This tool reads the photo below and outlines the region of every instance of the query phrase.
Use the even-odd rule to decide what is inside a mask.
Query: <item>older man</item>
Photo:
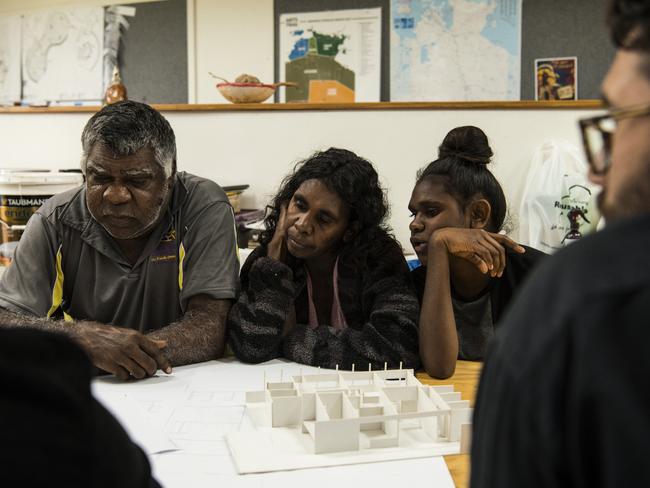
[[[0,283],[0,324],[11,326],[29,326],[67,334],[83,348],[97,367],[121,378],[149,376],[159,369],[170,372],[171,366],[208,360],[221,356],[225,345],[225,318],[238,287],[238,263],[233,212],[224,192],[214,182],[186,173],[177,173],[175,137],[169,124],[157,111],[144,104],[129,101],[106,106],[90,119],[82,134],[83,153],[81,166],[87,180],[84,187],[57,195],[44,204],[30,220],[15,253],[13,262],[5,272]]]
[[[581,121],[593,181],[601,184],[600,206],[609,228],[568,247],[544,264],[525,287],[501,327],[485,364],[477,398],[472,455],[472,487],[650,487],[650,261],[648,254],[650,247],[650,2],[646,0],[614,0],[610,14],[610,25],[618,51],[601,89],[610,110],[602,116]]]

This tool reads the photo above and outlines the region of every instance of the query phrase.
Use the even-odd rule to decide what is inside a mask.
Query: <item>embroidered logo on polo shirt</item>
[[[175,229],[171,228],[163,237],[162,236],[161,243],[170,242],[174,242],[176,239],[176,233]]]
[[[176,261],[177,259],[176,230],[172,228],[163,236],[157,248],[152,253],[149,260],[154,263],[160,263]]]

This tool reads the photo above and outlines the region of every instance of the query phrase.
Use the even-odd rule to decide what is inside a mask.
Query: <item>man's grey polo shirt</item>
[[[0,306],[15,312],[79,320],[91,320],[135,329],[144,332],[164,327],[182,317],[191,297],[201,294],[217,299],[231,299],[237,296],[239,268],[233,211],[223,190],[214,182],[186,173],[178,173],[169,208],[150,236],[142,254],[134,265],[130,264],[113,239],[92,217],[87,208],[84,187],[59,194],[47,201],[31,218],[16,250],[12,264],[5,271],[0,282]]]

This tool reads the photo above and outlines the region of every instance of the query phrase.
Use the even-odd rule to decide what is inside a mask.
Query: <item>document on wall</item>
[[[520,100],[521,20],[523,0],[391,0],[390,43],[391,48],[390,87],[392,101],[464,101],[487,100]]]
[[[381,8],[284,14],[279,20],[279,51],[276,58],[279,64],[279,80],[296,83],[298,88],[287,88],[281,94],[281,101],[292,102],[331,103],[376,102],[380,100],[381,64]]]
[[[0,16],[0,104],[12,104],[21,100],[21,63],[20,59],[21,45],[21,20],[20,16]]]
[[[103,88],[102,82],[103,68],[102,60],[104,43],[104,7],[81,7],[75,8],[45,10],[23,16],[22,46],[23,100],[28,102],[45,101],[65,101],[102,100]]]

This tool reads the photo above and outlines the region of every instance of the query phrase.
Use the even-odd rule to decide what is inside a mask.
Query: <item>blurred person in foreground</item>
[[[650,375],[650,174],[650,3],[646,0],[616,0],[611,3],[608,22],[618,51],[601,88],[609,111],[604,115],[580,121],[593,182],[602,186],[599,204],[608,228],[573,244],[545,262],[532,276],[504,320],[485,361],[477,397],[473,437],[471,487],[591,487],[650,486],[650,390],[648,379]]]

